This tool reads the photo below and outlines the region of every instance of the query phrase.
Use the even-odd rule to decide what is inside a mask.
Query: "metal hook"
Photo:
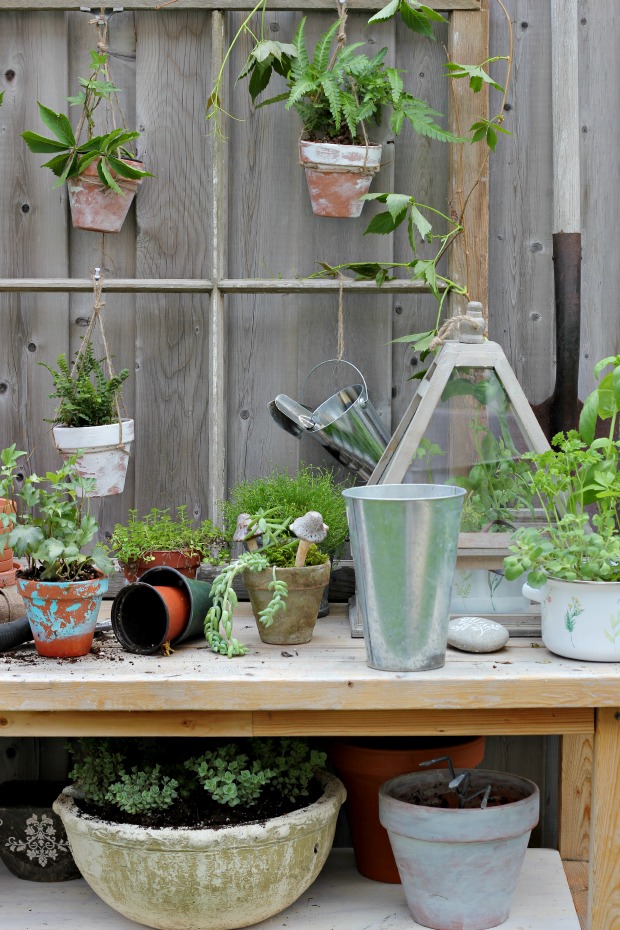
[[[94,278],[95,282],[98,282],[100,278],[100,274],[101,270],[99,267],[95,267],[94,272]]]

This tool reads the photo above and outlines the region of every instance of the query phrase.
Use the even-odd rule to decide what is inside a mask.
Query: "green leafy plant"
[[[32,474],[23,477],[20,461],[25,455],[14,444],[0,452],[0,496],[16,501],[16,512],[0,514],[0,520],[7,534],[6,541],[18,558],[25,558],[27,563],[25,577],[47,581],[75,581],[91,579],[96,576],[97,570],[107,574],[114,570],[104,546],[97,544],[89,555],[83,551],[95,538],[98,528],[97,520],[87,512],[87,499],[78,495],[91,489],[92,481],[77,476],[74,470],[76,457],[69,458],[57,472],[48,472],[42,477]]]
[[[50,372],[53,380],[55,391],[50,397],[59,401],[53,422],[69,427],[97,426],[113,423],[119,419],[118,405],[122,384],[129,376],[129,369],[123,369],[117,375],[107,376],[103,366],[103,360],[96,359],[91,342],[87,342],[76,356],[73,370],[63,352],[57,357],[57,370],[42,362],[41,364]]]
[[[115,178],[138,179],[153,175],[127,161],[136,162],[137,157],[130,146],[140,136],[138,132],[116,127],[108,133],[95,135],[95,112],[103,101],[114,116],[119,90],[111,79],[108,53],[90,50],[90,73],[88,78],[78,78],[82,89],[78,95],[67,98],[70,105],[81,106],[81,112],[75,133],[67,116],[38,103],[39,114],[44,126],[52,133],[51,138],[28,130],[21,134],[31,152],[38,154],[52,154],[52,158],[42,166],[50,169],[57,177],[54,187],[60,186],[69,178],[78,176],[93,162],[97,162],[97,172],[101,183],[120,194],[124,193]],[[81,141],[84,131],[86,135],[85,141]]]
[[[615,439],[618,414],[620,410],[620,355],[602,359],[594,368],[597,379],[610,364],[613,368],[601,378],[599,385],[586,399],[579,421],[579,430],[554,436],[553,449],[541,454],[528,454],[523,457],[531,462],[533,469],[521,477],[536,498],[545,516],[543,526],[519,529],[514,535],[510,549],[514,554],[505,559],[505,575],[510,580],[527,571],[530,584],[540,587],[548,577],[569,581],[620,581],[620,480],[619,469],[620,443]],[[597,439],[595,429],[609,421],[607,435]]]
[[[145,516],[139,517],[137,510],[130,510],[128,523],[116,524],[110,537],[109,544],[115,556],[123,566],[133,567],[139,560],[153,561],[153,551],[182,551],[191,556],[195,555],[216,565],[228,559],[229,553],[226,537],[208,518],[198,525],[187,516],[186,506],[182,505],[176,508],[176,517],[173,517],[168,509],[152,508]]]
[[[325,765],[327,755],[311,748],[305,740],[287,738],[238,740],[233,742],[175,740],[175,752],[162,754],[160,740],[102,739],[79,738],[67,743],[74,764],[68,776],[73,779],[87,803],[115,814],[119,820],[137,820],[148,815],[154,825],[167,825],[171,809],[179,807],[200,812],[203,817],[210,814],[217,823],[219,807],[224,818],[229,808],[246,809],[246,820],[256,819],[256,807],[267,798],[285,807],[302,806],[304,798],[308,798],[315,774]]]
[[[332,46],[340,27],[339,19],[318,39],[312,59],[308,54],[305,36],[306,18],[302,18],[292,42],[295,51],[290,60],[290,69],[286,75],[289,90],[263,102],[259,106],[286,100],[286,109],[294,109],[301,119],[306,137],[313,141],[324,141],[358,145],[366,141],[364,123],[372,121],[379,126],[383,107],[391,109],[390,128],[395,135],[399,134],[406,120],[418,133],[440,141],[459,141],[455,135],[440,127],[434,120],[439,114],[426,103],[405,91],[400,71],[385,65],[386,47],[371,58],[357,51],[364,43],[338,45],[332,55]],[[262,69],[263,80],[250,87],[253,101],[263,88],[268,71]],[[245,75],[250,68],[256,74],[256,49],[241,75]]]
[[[228,500],[222,503],[224,529],[230,539],[234,534],[238,517],[242,512],[255,515],[268,510],[270,519],[277,523],[288,519],[289,523],[310,510],[319,511],[329,528],[326,538],[318,545],[322,552],[336,554],[341,550],[348,535],[348,527],[345,503],[341,492],[347,483],[337,481],[332,471],[318,467],[302,465],[295,475],[274,467],[268,475],[238,482],[230,490]]]

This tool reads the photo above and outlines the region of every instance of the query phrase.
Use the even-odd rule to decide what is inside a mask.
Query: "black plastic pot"
[[[189,639],[204,635],[204,619],[212,604],[210,583],[188,578],[175,569],[164,567],[155,567],[146,571],[138,581],[122,589],[116,596],[112,605],[111,618],[113,632],[125,650],[137,654],[157,654],[167,641],[173,647]],[[165,600],[155,588],[181,588],[189,598],[189,610],[186,626],[174,639],[170,640],[170,616]]]

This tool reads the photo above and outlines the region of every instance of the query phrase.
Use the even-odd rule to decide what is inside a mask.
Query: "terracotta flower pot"
[[[142,179],[126,179],[112,172],[114,179],[123,192],[122,196],[102,183],[97,172],[97,162],[95,161],[78,176],[67,180],[69,200],[74,228],[106,233],[118,233],[121,229],[137,190]],[[124,159],[127,164],[140,170],[144,170],[144,166],[141,162]]]
[[[1,524],[0,526],[0,574],[10,572],[13,567],[13,550],[7,546],[3,546],[3,538],[10,530],[10,526],[5,529]],[[15,512],[15,502],[9,499],[0,498],[0,513],[10,513]]]
[[[417,923],[434,930],[491,930],[508,919],[511,904],[531,833],[539,818],[539,789],[534,783],[522,777],[483,770],[472,771],[467,793],[471,795],[491,784],[491,793],[487,808],[480,808],[480,798],[460,809],[456,793],[448,787],[451,775],[445,770],[434,772],[419,772],[397,777],[382,785],[379,795],[380,820],[388,831],[411,915]]]
[[[379,821],[379,789],[382,783],[395,776],[419,770],[419,764],[444,755],[450,756],[456,768],[473,768],[481,762],[484,754],[485,737],[447,738],[396,737],[392,738],[346,739],[334,741],[330,750],[330,760],[347,789],[346,811],[352,838],[357,869],[364,877],[387,883],[400,883],[400,878],[387,832]],[[432,768],[445,766],[444,762]]]
[[[277,612],[271,626],[267,627],[258,618],[259,612],[269,605],[273,592],[268,588],[273,579],[273,569],[269,568],[259,572],[245,571],[242,576],[249,595],[261,640],[265,643],[283,645],[295,645],[309,642],[312,638],[324,588],[329,581],[331,566],[329,561],[317,566],[306,566],[299,568],[276,568],[276,577],[286,582],[288,587],[285,609]]]
[[[123,418],[120,430],[118,422],[99,426],[75,427],[57,426],[53,428],[54,440],[59,451],[66,458],[80,451],[75,467],[77,472],[81,477],[95,480],[95,490],[85,496],[90,497],[100,497],[121,494],[124,488],[130,451],[134,436],[134,420]]]
[[[382,146],[373,144],[369,145],[344,145],[303,140],[300,143],[300,160],[305,170],[312,208],[314,214],[328,217],[355,218],[360,216],[364,202],[359,198],[368,192],[373,177],[380,168]]]
[[[37,651],[42,656],[64,658],[86,655],[90,651],[102,597],[108,587],[108,578],[99,573],[99,577],[86,581],[58,582],[17,579]]]
[[[172,568],[188,578],[196,578],[198,568],[202,560],[200,555],[192,554],[179,550],[152,550],[149,554],[151,558],[142,558],[122,566],[125,577],[129,582],[136,582],[149,568],[164,567]]]

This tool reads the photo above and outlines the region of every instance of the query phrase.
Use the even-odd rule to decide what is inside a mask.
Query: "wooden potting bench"
[[[538,640],[512,638],[506,650],[488,655],[471,655],[451,650],[442,669],[415,673],[385,673],[367,667],[363,640],[351,638],[345,605],[333,605],[329,617],[319,621],[312,643],[295,648],[261,645],[247,604],[240,605],[236,634],[251,647],[248,656],[233,660],[214,655],[202,641],[186,644],[169,657],[136,656],[123,652],[111,633],[99,641],[98,652],[76,661],[41,659],[31,663],[8,655],[0,659],[0,733],[7,736],[130,735],[184,736],[363,735],[561,734],[564,740],[562,814],[560,852],[530,850],[508,930],[578,930],[579,926],[559,856],[578,860],[578,838],[587,833],[586,784],[589,760],[571,754],[571,741],[578,747],[591,746],[593,792],[590,829],[588,930],[613,930],[620,927],[620,773],[620,671],[615,663],[581,663],[551,655]],[[264,926],[356,930],[370,926],[402,930],[412,926],[399,887],[384,886],[359,877],[342,851],[336,851],[327,872],[289,912]],[[11,930],[71,927],[78,900],[90,909],[79,913],[79,926],[120,930],[136,926],[111,912],[78,882],[52,887],[25,883],[1,873],[0,898]],[[569,877],[580,867],[568,863]]]

